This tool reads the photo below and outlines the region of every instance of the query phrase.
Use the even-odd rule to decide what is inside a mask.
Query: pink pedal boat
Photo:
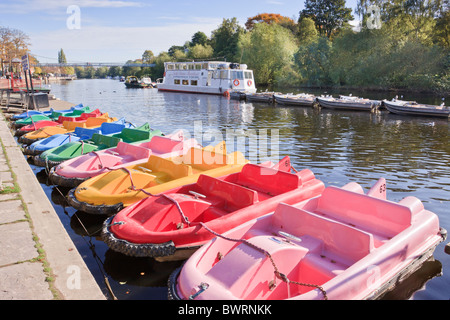
[[[177,131],[173,133],[165,136],[154,136],[150,141],[134,144],[122,142],[118,143],[117,147],[88,153],[66,161],[52,168],[49,174],[50,181],[54,184],[64,187],[75,187],[88,179],[109,171],[146,163],[151,155],[154,155],[163,158],[170,158],[180,156],[186,154],[192,147],[201,148],[201,145],[194,139],[184,139],[183,131]]]
[[[350,183],[342,188],[327,187],[320,196],[292,205],[281,203],[274,212],[241,225],[225,234],[219,234],[192,255],[181,268],[173,272],[169,279],[169,299],[221,300],[235,299],[254,300],[282,300],[286,299],[313,300],[333,299],[340,300],[356,300],[375,299],[391,288],[397,280],[414,271],[431,257],[437,245],[446,239],[446,231],[440,227],[437,215],[425,209],[421,201],[414,197],[407,197],[397,203],[386,200],[385,181],[382,177],[366,195],[358,183]]]
[[[141,257],[152,257],[162,260],[176,260],[185,259],[202,245],[215,236],[200,226],[204,223],[219,232],[225,232],[243,223],[273,211],[279,202],[294,203],[319,195],[324,190],[324,185],[308,168],[295,173],[291,173],[291,166],[289,157],[285,157],[276,165],[270,162],[259,165],[247,163],[240,172],[216,178],[201,174],[196,183],[182,186],[154,196],[150,196],[121,211],[115,216],[106,220],[102,236],[105,243],[112,249],[127,255]]]

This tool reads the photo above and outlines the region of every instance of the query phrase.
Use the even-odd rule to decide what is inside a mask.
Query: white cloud
[[[284,3],[280,1],[271,0],[267,0],[266,3],[276,5],[284,5]]]

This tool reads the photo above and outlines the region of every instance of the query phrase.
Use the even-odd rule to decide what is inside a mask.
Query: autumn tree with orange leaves
[[[295,26],[296,23],[291,19],[287,17],[283,16],[279,14],[269,13],[263,13],[257,15],[253,17],[248,18],[247,22],[245,24],[247,30],[252,30],[256,22],[257,23],[263,22],[269,24],[270,24],[274,23],[279,24],[285,27],[294,26]]]

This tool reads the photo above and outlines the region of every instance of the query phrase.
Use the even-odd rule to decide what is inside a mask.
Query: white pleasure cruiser
[[[215,61],[205,61],[201,62],[165,62],[165,68],[164,77],[162,82],[157,84],[158,90],[165,91],[169,91],[193,93],[201,93],[210,94],[227,95],[233,92],[252,93],[256,93],[255,83],[252,70],[247,70],[247,65],[227,62]]]

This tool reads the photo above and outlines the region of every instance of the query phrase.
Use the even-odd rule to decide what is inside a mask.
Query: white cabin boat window
[[[246,71],[244,72],[245,78],[246,79],[253,79],[253,77],[252,72]]]
[[[198,81],[196,80],[191,80],[191,85],[193,86],[197,86],[198,85]]]
[[[175,79],[174,82],[175,85],[179,85],[180,84],[180,80],[179,79]]]
[[[200,64],[195,64],[195,69],[197,70],[201,70],[202,69],[202,65]]]
[[[172,64],[168,64],[170,65],[167,65],[167,70],[174,70],[175,68],[176,67]]]
[[[220,78],[223,79],[228,79],[228,71],[226,70],[222,70],[220,73]]]
[[[231,79],[235,79],[242,80],[244,79],[243,71],[231,71]]]
[[[189,80],[182,80],[182,84],[185,85],[189,85]]]

